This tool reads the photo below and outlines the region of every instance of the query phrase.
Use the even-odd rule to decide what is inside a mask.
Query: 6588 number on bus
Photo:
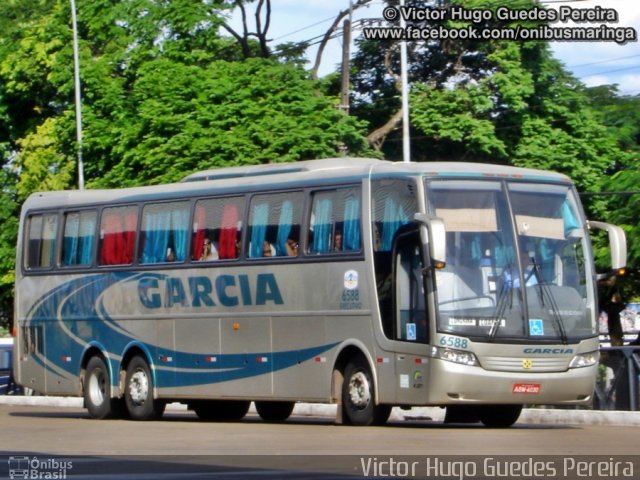
[[[451,336],[445,336],[440,337],[439,344],[442,346],[463,349],[467,349],[469,345],[468,339],[464,338],[457,337]]]

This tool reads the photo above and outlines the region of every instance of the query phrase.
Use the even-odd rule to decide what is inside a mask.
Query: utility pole
[[[351,31],[353,8],[352,0],[350,0],[349,7],[349,18],[343,22],[343,44],[341,70],[341,102],[340,107],[348,116],[350,103],[349,101],[350,67],[350,53]]]
[[[74,78],[75,90],[76,124],[77,130],[77,157],[78,179],[78,186],[79,190],[84,190],[84,172],[82,154],[82,128],[81,105],[80,65],[79,64],[77,21],[75,0],[70,0],[71,6],[73,37]]]
[[[403,136],[403,162],[411,162],[410,144],[409,119],[408,85],[407,64],[407,44],[405,38],[401,42],[401,86],[402,108]],[[406,23],[402,14],[400,16],[400,23],[401,31],[405,31]],[[405,4],[405,0],[400,0],[400,9],[403,9]]]
[[[343,23],[343,46],[342,53],[341,76],[341,102],[340,107],[348,116],[350,107],[349,96],[350,70],[350,47],[351,27],[351,23],[350,19],[346,19]]]

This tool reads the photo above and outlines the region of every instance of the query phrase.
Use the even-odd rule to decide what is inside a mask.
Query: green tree
[[[625,231],[627,237],[629,274],[623,281],[625,297],[628,301],[633,300],[640,301],[640,232],[638,228],[638,209],[640,205],[640,169],[640,96],[620,96],[616,85],[607,85],[586,89],[594,111],[599,119],[615,140],[621,151],[605,175],[600,177],[600,188],[603,194],[597,198],[606,214],[606,220],[622,227]],[[599,255],[603,264],[606,259],[606,251],[600,250]]]
[[[147,63],[140,71],[131,95],[135,104],[131,111],[134,117],[121,123],[126,127],[113,135],[119,139],[116,153],[122,160],[108,173],[93,183],[97,186],[126,185],[175,181],[193,171],[215,167],[297,160],[338,155],[343,148],[355,153],[367,153],[363,124],[336,109],[336,100],[319,94],[319,85],[307,79],[304,71],[294,66],[282,65],[272,60],[255,58],[240,62],[217,61],[204,68],[162,60]]]

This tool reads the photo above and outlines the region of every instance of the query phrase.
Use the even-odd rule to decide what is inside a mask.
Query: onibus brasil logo
[[[10,456],[8,460],[9,476],[10,480],[17,479],[67,479],[67,472],[73,468],[72,462],[53,458],[41,459],[37,457],[21,456]]]

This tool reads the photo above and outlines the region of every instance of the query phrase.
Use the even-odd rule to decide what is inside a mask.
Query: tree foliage
[[[615,161],[600,179],[600,188],[602,195],[598,197],[605,220],[624,228],[627,238],[629,274],[624,280],[625,299],[640,301],[640,233],[638,229],[638,209],[640,205],[640,136],[640,96],[620,96],[616,85],[588,88],[587,92],[594,112],[601,123],[614,138],[619,148]],[[601,250],[599,254],[603,263],[606,252]]]
[[[272,60],[250,59],[244,62],[215,61],[205,68],[161,60],[149,62],[139,72],[139,77],[133,86],[131,96],[135,105],[131,112],[136,116],[123,122],[124,128],[116,134],[120,139],[117,155],[121,160],[110,172],[95,181],[96,185],[107,186],[140,183],[159,183],[177,180],[190,171],[214,167],[289,161],[338,155],[342,147],[354,152],[366,152],[362,126],[353,118],[347,117],[335,107],[335,100],[318,94],[318,85],[314,87],[299,68],[280,64]]]

